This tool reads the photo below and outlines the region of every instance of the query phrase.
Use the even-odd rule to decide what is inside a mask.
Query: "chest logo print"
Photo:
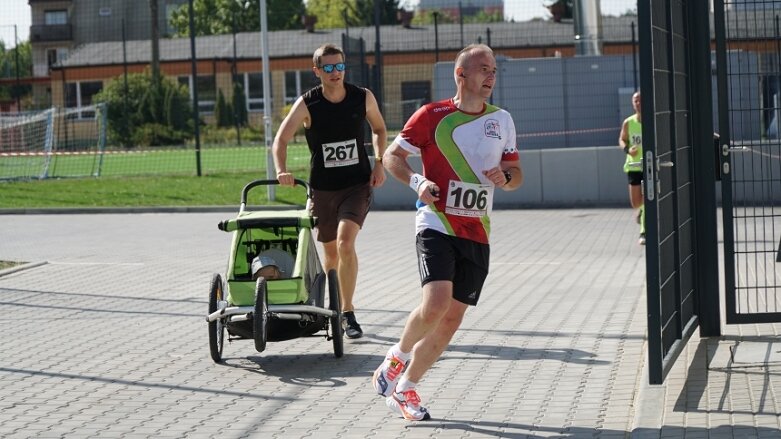
[[[494,138],[501,139],[499,122],[494,119],[488,119],[485,123],[485,136]]]

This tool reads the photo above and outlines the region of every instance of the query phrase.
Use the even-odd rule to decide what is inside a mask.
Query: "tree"
[[[110,141],[126,146],[174,144],[182,143],[190,136],[192,125],[192,114],[189,94],[185,86],[168,77],[161,76],[158,88],[153,87],[154,80],[151,72],[148,68],[144,73],[129,74],[127,78],[128,87],[126,92],[123,77],[119,76],[108,83],[94,98],[94,102],[107,104],[108,132]]]
[[[218,98],[215,106],[214,115],[216,123],[218,127],[224,127],[232,125],[232,111],[229,110],[223,93],[221,89],[218,93]]]
[[[355,7],[360,26],[370,26],[374,25],[375,7],[375,0],[355,0]],[[381,0],[381,4],[380,8],[381,12],[380,23],[384,25],[390,25],[397,24],[397,12],[399,9],[399,0]]]
[[[325,28],[336,28],[345,27],[345,15],[346,15],[349,26],[372,26],[374,23],[374,7],[375,0],[308,0],[307,5],[307,14],[317,16],[318,27]],[[396,13],[399,8],[399,0],[381,0],[381,24],[397,24]]]
[[[487,13],[486,11],[482,10],[473,15],[464,16],[464,23],[487,23],[504,22],[504,15],[500,12]]]
[[[234,122],[241,126],[246,126],[248,122],[248,117],[246,105],[246,98],[243,87],[239,82],[234,82],[233,91],[233,106]]]
[[[557,0],[550,4],[546,6],[552,15],[554,22],[559,22],[563,19],[573,19],[573,11],[574,9],[573,0]]]
[[[437,21],[438,25],[452,23],[457,23],[458,19],[454,17],[447,13],[440,10],[427,10],[423,11],[416,12],[416,13],[413,19],[413,24],[418,25],[430,25],[434,23],[434,13],[437,12]]]
[[[427,10],[422,12],[417,13],[412,22],[417,25],[432,25],[434,21],[433,15],[434,11],[438,13],[437,24],[460,23],[457,14],[454,16],[447,12],[440,10]],[[485,10],[481,10],[472,15],[464,15],[463,19],[464,23],[482,23],[503,22],[504,20],[503,14],[500,12],[487,13]]]
[[[193,0],[195,32],[197,36],[227,34],[234,32],[260,31],[260,21],[259,14],[260,4],[259,0]],[[269,30],[301,29],[301,17],[305,12],[304,0],[267,0],[268,20]],[[179,36],[189,36],[189,8],[181,7],[174,12],[171,19],[171,23]]]
[[[18,44],[14,49],[6,49],[4,42],[0,40],[0,78],[15,78],[17,75],[17,50],[18,52],[18,77],[23,78],[32,76],[32,53],[29,41]],[[0,99],[9,99],[29,94],[31,91],[31,85],[12,86],[0,87]]]

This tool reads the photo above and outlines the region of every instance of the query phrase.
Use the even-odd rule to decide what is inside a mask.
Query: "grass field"
[[[105,155],[101,177],[70,178],[51,178],[41,180],[21,181],[16,180],[0,181],[0,208],[106,207],[189,206],[238,206],[242,187],[251,180],[266,178],[265,149],[256,147],[207,148],[202,151],[202,177],[196,177],[194,150],[172,150],[110,155]],[[288,151],[288,168],[299,178],[308,179],[308,167],[309,153],[305,145],[291,145]],[[95,157],[74,155],[62,155],[51,166],[55,169],[86,169],[94,163]],[[304,204],[305,195],[302,189],[277,186],[275,204]],[[257,188],[250,192],[249,204],[268,205],[266,188]],[[7,157],[1,157],[0,162],[8,166]],[[56,172],[63,177],[68,177],[74,174]]]
[[[98,176],[103,177],[153,175],[197,175],[197,160],[194,148],[149,148],[141,150],[108,150],[102,154],[62,152],[48,157],[44,155],[20,156],[6,155],[0,157],[0,178],[13,179],[28,177],[39,177],[45,170],[49,178]],[[243,146],[205,146],[201,149],[200,156],[202,174],[247,171],[256,171],[264,175],[268,158],[265,148],[256,144]],[[307,166],[310,152],[305,144],[295,144],[288,147],[288,166],[292,167]]]

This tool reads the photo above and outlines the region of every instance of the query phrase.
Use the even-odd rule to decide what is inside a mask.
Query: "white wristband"
[[[427,181],[427,179],[423,176],[417,173],[413,173],[410,178],[409,183],[410,188],[417,193],[419,188],[423,183]]]

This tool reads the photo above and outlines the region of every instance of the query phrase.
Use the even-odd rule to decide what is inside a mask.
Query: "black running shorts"
[[[468,305],[476,305],[479,299],[482,288],[488,273],[490,250],[489,245],[470,240],[444,234],[435,230],[425,229],[416,236],[418,263],[422,286],[432,281],[446,280],[453,282],[453,298]]]
[[[643,172],[632,171],[627,173],[628,181],[629,185],[633,186],[637,186],[642,184],[643,178]]]
[[[372,189],[369,183],[365,183],[340,190],[328,191],[313,189],[312,214],[317,217],[317,240],[321,242],[330,242],[336,239],[339,222],[343,220],[349,220],[361,227],[369,211],[372,199]]]

